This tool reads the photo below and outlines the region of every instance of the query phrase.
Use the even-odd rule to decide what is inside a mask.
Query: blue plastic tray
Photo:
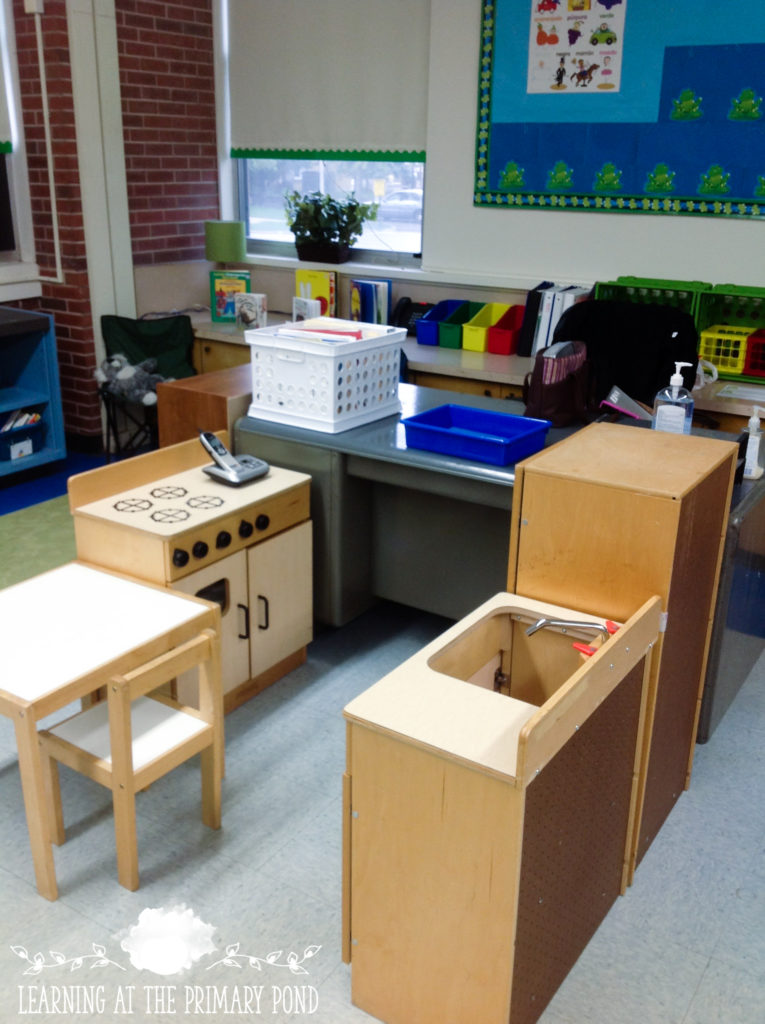
[[[451,404],[446,404],[404,419],[407,446],[462,458],[499,465],[514,463],[542,449],[550,426],[550,421],[482,410]]]

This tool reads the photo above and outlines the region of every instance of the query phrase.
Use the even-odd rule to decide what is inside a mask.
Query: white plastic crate
[[[251,351],[252,399],[248,412],[249,416],[330,433],[339,432],[399,412],[398,388],[401,346],[406,334],[406,329],[321,317],[314,319],[244,332]]]

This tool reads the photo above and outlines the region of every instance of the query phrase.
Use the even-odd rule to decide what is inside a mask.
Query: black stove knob
[[[238,531],[240,538],[247,538],[251,536],[253,532],[254,527],[250,522],[246,520],[242,520],[239,525]]]
[[[187,551],[179,548],[175,548],[172,557],[173,566],[180,568],[185,566],[189,560],[189,555]]]
[[[230,544],[232,539],[231,534],[227,531],[221,529],[216,538],[216,548],[220,549],[228,547]]]
[[[203,541],[198,541],[193,544],[192,551],[194,557],[199,559],[204,558],[207,554],[209,549],[207,543]]]
[[[260,531],[266,530],[270,524],[270,519],[268,515],[264,514],[257,515],[255,522],[255,527]]]

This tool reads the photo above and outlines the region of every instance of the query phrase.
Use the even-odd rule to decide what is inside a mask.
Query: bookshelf
[[[52,318],[46,314],[21,310],[10,307],[0,307],[0,427],[4,424],[14,411],[37,412],[40,418],[37,422],[0,432],[0,477],[39,466],[64,457],[66,453],[54,327]]]

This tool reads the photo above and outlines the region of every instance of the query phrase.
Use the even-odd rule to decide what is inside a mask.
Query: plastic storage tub
[[[488,332],[491,326],[497,323],[510,309],[509,304],[490,303],[483,306],[475,316],[463,326],[462,339],[462,347],[467,350],[481,352],[487,351],[488,341]]]
[[[700,332],[699,357],[712,363],[721,375],[740,375],[744,369],[748,337],[751,333],[750,328],[723,324],[715,324]]]
[[[416,323],[416,330],[417,340],[419,344],[435,346],[439,345],[439,324],[463,305],[463,300],[457,299],[441,300]]]
[[[250,346],[253,395],[248,411],[249,416],[329,433],[339,432],[399,412],[398,386],[402,343],[406,335],[406,329],[328,318],[316,318],[299,322],[245,332],[245,339]]]
[[[407,446],[496,465],[505,465],[516,462],[543,449],[551,421],[480,410],[447,403],[403,420]]]
[[[496,324],[489,327],[487,335],[487,350],[494,354],[512,354],[516,353],[525,310],[524,304],[512,305]]]
[[[757,377],[765,377],[765,329],[759,329],[750,334],[747,343],[744,368],[743,372],[745,376],[749,375]]]
[[[622,301],[646,304],[655,304],[677,308],[696,318],[699,310],[701,295],[712,290],[712,284],[705,282],[643,278],[631,276],[620,276],[615,281],[597,282],[595,289],[595,298],[601,300]]]
[[[451,315],[439,324],[439,346],[454,349],[462,348],[462,333],[463,325],[477,314],[483,307],[484,303],[469,301],[464,301]]]

